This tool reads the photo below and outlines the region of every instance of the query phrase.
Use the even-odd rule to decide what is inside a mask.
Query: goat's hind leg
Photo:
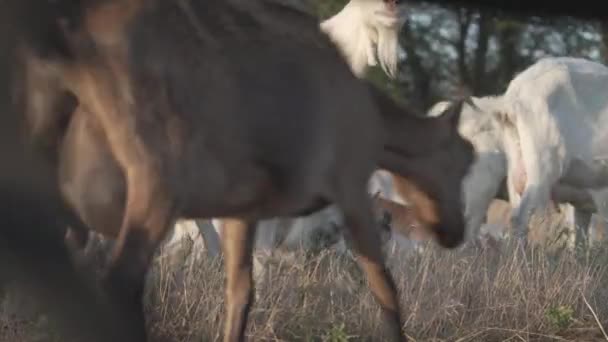
[[[222,246],[223,250],[226,275],[226,317],[224,329],[224,341],[228,342],[239,341],[243,341],[250,307],[253,301],[252,260],[252,251],[256,227],[255,223],[247,222],[236,219],[224,219],[222,230]]]
[[[117,304],[136,321],[132,323],[141,328],[137,341],[146,341],[145,322],[143,312],[143,292],[147,270],[156,248],[176,218],[175,195],[167,182],[174,178],[168,171],[176,166],[170,164],[171,157],[167,151],[165,135],[160,133],[167,127],[167,117],[163,112],[163,103],[156,101],[142,101],[156,93],[155,88],[142,87],[132,76],[134,71],[128,68],[132,64],[127,53],[116,44],[116,49],[112,48],[115,58],[101,59],[93,61],[90,68],[85,68],[74,81],[79,92],[79,100],[94,114],[106,137],[112,155],[120,167],[126,183],[126,200],[119,234],[111,255],[108,270],[104,277],[103,282],[112,299],[119,300]]]
[[[146,273],[152,258],[157,247],[174,221],[174,209],[166,191],[162,191],[162,186],[150,178],[140,178],[144,182],[137,182],[132,177],[128,177],[128,199],[122,226],[112,252],[108,269],[103,279],[105,287],[112,297],[131,316],[138,322],[132,323],[142,327],[140,341],[146,341],[145,322],[143,312],[143,297]]]
[[[370,289],[376,300],[381,306],[384,321],[389,324],[391,338],[395,341],[407,341],[400,327],[402,326],[397,291],[393,278],[385,264],[384,258],[381,247],[380,231],[376,228],[372,208],[371,200],[363,187],[353,196],[354,190],[337,203],[343,213],[345,226],[350,235],[352,245],[360,267],[367,277]]]

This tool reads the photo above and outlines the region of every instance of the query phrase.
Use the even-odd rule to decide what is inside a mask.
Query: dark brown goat
[[[406,177],[412,184],[411,193],[422,193],[429,199],[430,225],[441,246],[456,247],[463,239],[464,227],[460,199],[461,182],[473,159],[473,147],[457,133],[460,105],[436,119],[413,119],[382,94],[355,77],[331,42],[319,31],[316,19],[269,1],[137,1],[101,0],[84,2],[79,15],[66,26],[56,25],[56,36],[65,37],[66,45],[44,55],[32,41],[24,47],[25,76],[24,109],[35,135],[62,149],[58,156],[66,176],[75,165],[77,174],[99,170],[100,185],[110,185],[109,196],[125,196],[123,210],[106,206],[107,201],[95,191],[84,190],[62,183],[68,196],[94,196],[89,208],[78,208],[89,223],[105,219],[105,209],[111,220],[122,220],[105,282],[109,291],[132,310],[141,312],[143,281],[151,257],[167,230],[177,218],[226,217],[223,241],[227,277],[225,341],[242,341],[251,300],[252,240],[257,220],[280,216],[296,216],[313,212],[333,202],[342,210],[360,265],[369,280],[370,289],[380,304],[394,340],[403,340],[396,288],[382,258],[378,233],[374,228],[367,182],[376,165]],[[116,161],[117,169],[107,163],[87,171],[87,161],[100,162],[92,151],[105,144],[109,147],[107,157]],[[61,132],[71,97],[85,110],[68,119],[66,141],[52,132]],[[96,137],[83,133],[85,127],[97,127],[99,135],[91,146],[68,140]],[[140,319],[142,341],[145,337],[142,313]]]

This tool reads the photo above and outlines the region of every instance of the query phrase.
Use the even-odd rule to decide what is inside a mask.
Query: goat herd
[[[77,259],[92,231],[114,241],[109,264],[101,280],[103,291],[137,329],[131,341],[146,341],[142,302],[144,279],[155,251],[178,219],[213,220],[214,228],[203,230],[207,248],[223,252],[226,275],[225,341],[243,341],[253,291],[252,256],[256,232],[271,232],[271,246],[283,243],[278,230],[293,230],[300,219],[301,232],[339,219],[394,340],[405,340],[396,287],[383,259],[377,216],[385,210],[416,226],[447,249],[477,236],[491,202],[506,180],[515,234],[525,239],[530,215],[550,202],[573,204],[577,223],[589,221],[588,201],[603,215],[602,188],[608,185],[608,134],[602,129],[608,122],[608,67],[576,58],[545,58],[514,78],[503,96],[440,102],[425,115],[418,115],[398,104],[363,78],[368,67],[379,64],[390,77],[396,75],[400,51],[397,35],[407,16],[400,2],[393,0],[353,0],[336,15],[320,24],[315,17],[276,0],[91,0],[31,3],[24,0],[15,5],[16,21],[12,92],[14,111],[24,122],[25,143],[43,160],[65,207],[59,220],[65,227],[66,245]],[[392,229],[407,236],[406,229]]]

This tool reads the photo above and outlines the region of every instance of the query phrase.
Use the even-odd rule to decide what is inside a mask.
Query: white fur
[[[608,231],[608,222],[607,217],[600,214],[593,214],[592,216],[590,225],[588,230],[589,238],[589,245],[591,246],[600,245],[601,243],[605,243],[607,237]]]
[[[204,241],[194,220],[178,220],[171,231],[165,238],[161,246],[160,253],[160,257],[164,260],[163,263],[173,266],[177,266],[181,264],[188,258],[192,258],[192,260],[199,260],[202,256],[203,252],[208,248],[206,241]]]
[[[608,95],[608,68],[600,64],[583,59],[564,57],[542,59],[515,77],[510,83],[505,93],[500,96],[477,99],[476,104],[486,115],[494,120],[494,126],[487,125],[500,135],[497,151],[505,155],[507,162],[507,184],[511,203],[513,208],[512,221],[516,234],[522,238],[526,236],[531,215],[549,204],[552,189],[560,184],[574,184],[583,190],[599,189],[608,186],[608,169],[604,164],[608,158]],[[491,185],[473,180],[484,172],[480,171],[466,180],[483,188]],[[466,128],[466,116],[463,111],[462,133],[472,134],[476,129]],[[487,181],[491,184],[491,177],[498,178],[498,174],[491,176],[486,171]],[[485,157],[478,152],[478,163],[483,163]],[[468,127],[478,127],[486,124],[473,124]],[[477,151],[480,144],[473,143]],[[469,189],[470,194],[476,190]]]
[[[548,204],[552,187],[561,181],[567,183],[573,175],[568,172],[575,161],[589,168],[584,171],[601,171],[596,160],[608,157],[608,134],[606,127],[608,120],[608,68],[600,64],[583,59],[563,57],[561,58],[546,58],[533,65],[513,79],[503,97],[504,112],[510,122],[514,123],[514,139],[506,135],[503,141],[513,143],[517,146],[507,150],[508,162],[516,165],[509,170],[508,182],[513,183],[523,174],[525,178],[523,193],[513,191],[514,201],[513,224],[518,234],[523,237],[527,232],[527,226],[531,215]],[[594,188],[598,185],[588,184],[582,187]]]
[[[381,0],[351,0],[341,11],[332,17],[321,22],[320,27],[339,48],[351,67],[353,74],[363,78],[369,66],[374,66],[378,64],[378,60],[383,70],[392,78],[396,75],[398,60],[400,53],[400,48],[398,40],[398,33],[406,20],[405,9],[399,5],[396,12],[389,12],[386,4]]]
[[[371,177],[368,185],[368,189],[369,193],[374,194],[379,193],[381,197],[403,205],[408,205],[408,202],[401,196],[397,193],[394,187],[393,177],[391,173],[385,170],[379,169],[374,172]]]

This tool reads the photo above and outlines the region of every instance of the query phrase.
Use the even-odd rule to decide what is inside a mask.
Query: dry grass
[[[540,249],[523,253],[505,242],[500,252],[471,247],[463,250],[448,251],[432,246],[420,254],[390,255],[389,262],[400,291],[406,332],[415,341],[605,341],[598,322],[608,329],[608,246],[599,247],[580,257],[568,252],[550,253]],[[327,251],[315,256],[307,256],[302,253],[282,258],[266,257],[267,271],[259,276],[257,297],[251,313],[247,332],[250,341],[383,341],[382,328],[378,307],[369,292],[360,272],[352,258]],[[220,261],[205,260],[171,271],[163,260],[157,260],[154,270],[150,275],[146,304],[150,328],[155,341],[219,341],[223,320],[223,288],[224,276]],[[6,315],[6,309],[0,312],[0,340],[5,341],[39,341],[40,323],[25,322]]]

